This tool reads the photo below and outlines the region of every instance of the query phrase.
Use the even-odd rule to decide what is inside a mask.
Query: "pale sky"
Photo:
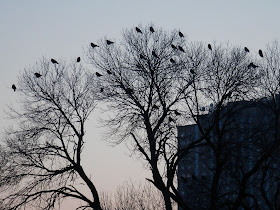
[[[143,0],[139,1],[133,0],[80,0],[50,0],[46,1],[30,0],[0,0],[0,96],[0,130],[2,139],[3,128],[12,123],[6,120],[3,110],[7,104],[16,104],[16,96],[10,86],[17,83],[17,77],[24,68],[34,63],[43,56],[69,60],[74,59],[79,56],[84,57],[83,50],[91,42],[95,42],[104,36],[117,40],[120,36],[123,29],[134,27],[139,24],[146,25],[152,23],[157,27],[161,27],[167,30],[180,29],[192,41],[201,41],[206,43],[221,42],[228,42],[234,45],[247,46],[253,53],[265,47],[267,43],[280,38],[280,30],[279,24],[280,16],[280,0],[274,0],[214,0],[208,1],[196,0]],[[96,113],[88,123],[87,140],[83,161],[86,167],[98,189],[112,191],[125,180],[143,180],[150,175],[137,158],[128,156],[129,152],[124,144],[113,148],[108,146],[107,142],[101,141],[102,129],[98,129],[95,119]]]

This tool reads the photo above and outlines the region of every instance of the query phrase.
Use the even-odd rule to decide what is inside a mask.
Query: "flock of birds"
[[[186,52],[185,51],[182,46],[176,46],[173,44],[171,44],[171,48],[174,50],[178,50],[182,52]],[[252,62],[248,65],[248,69],[251,68],[255,68],[259,67]],[[36,78],[40,78],[42,76],[39,72],[34,73],[34,74]],[[93,49],[100,46],[94,43],[90,43],[90,44]],[[114,43],[114,42],[109,40],[106,40],[106,44],[109,45],[115,44]],[[51,62],[55,65],[59,64],[55,59],[51,58]],[[135,27],[136,32],[143,34],[141,33],[143,33],[141,29],[137,27]],[[153,52],[152,50],[152,55],[156,58],[158,59],[159,57],[154,50]],[[184,35],[180,30],[178,33],[179,37],[183,38],[184,36]],[[260,57],[263,57],[263,53],[262,50],[259,50],[258,52]],[[153,27],[150,27],[149,29],[151,33],[154,33],[155,31]],[[170,58],[170,62],[174,64],[177,62],[172,58]],[[246,53],[248,53],[250,52],[248,48],[246,46],[244,49]],[[140,59],[146,59],[146,57],[144,55],[140,54]],[[104,76],[98,72],[96,72],[96,76],[99,77]],[[212,51],[212,47],[211,44],[208,44],[208,49]],[[16,87],[14,83],[12,86],[12,88],[15,92],[16,91]],[[81,58],[79,56],[76,61],[79,63],[81,60]],[[191,68],[190,73],[193,74],[195,73],[193,69],[192,70]],[[109,75],[113,73],[112,72],[108,70],[107,71],[107,72]],[[101,92],[103,92],[103,90],[105,89],[101,88]]]

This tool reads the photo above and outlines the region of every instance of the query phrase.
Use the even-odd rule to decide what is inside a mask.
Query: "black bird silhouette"
[[[115,42],[109,41],[111,40],[106,40],[107,45],[110,45],[114,43]]]
[[[178,46],[178,48],[181,52],[185,52],[183,48],[180,46]]]
[[[193,69],[190,69],[190,73],[193,74],[195,73]]]
[[[104,88],[100,88],[100,91],[101,93],[104,92]]]
[[[76,61],[79,62],[81,61],[81,58],[79,56]]]
[[[12,88],[15,92],[16,91],[16,87],[13,83]]]
[[[259,67],[252,62],[248,65],[248,69],[252,68],[251,67],[255,69],[255,68]]]
[[[150,27],[150,32],[153,33],[155,32],[153,28],[154,27]]]
[[[173,63],[175,63],[175,60],[172,58],[170,58],[170,62]]]
[[[92,48],[99,47],[99,46],[93,43],[90,43],[90,44]]]
[[[145,56],[141,54],[140,55],[140,59],[145,59]]]
[[[109,70],[107,70],[107,72],[109,75],[113,73]]]
[[[103,76],[103,75],[97,72],[96,71],[96,76],[99,77]]]
[[[175,45],[171,44],[171,46],[175,51],[177,48]]]
[[[182,114],[176,110],[174,111],[175,115],[180,116]]]
[[[248,48],[246,47],[244,47],[245,52],[250,52]]]
[[[51,61],[53,64],[59,64],[56,60],[52,58]]]
[[[262,50],[259,50],[259,53],[260,57],[263,57],[263,53]]]
[[[179,31],[179,35],[180,37],[184,37],[183,33]]]
[[[35,78],[38,78],[42,76],[41,74],[36,72],[36,73],[33,74],[37,77]]]
[[[142,31],[137,27],[135,28],[138,33],[142,33]]]
[[[157,54],[156,55],[155,51],[152,51],[152,55],[157,58],[159,58]]]
[[[211,44],[208,44],[208,49],[211,50],[212,50],[212,48]]]

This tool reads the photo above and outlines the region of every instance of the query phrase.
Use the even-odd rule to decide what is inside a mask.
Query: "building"
[[[180,194],[191,209],[209,209],[214,190],[213,186],[217,186],[217,203],[218,209],[230,209],[233,202],[237,197],[243,175],[247,172],[251,170],[258,160],[270,147],[273,143],[275,138],[275,131],[279,128],[275,128],[275,114],[273,111],[273,101],[267,98],[263,98],[256,101],[241,101],[229,103],[218,112],[212,107],[203,114],[197,116],[197,124],[182,126],[178,126],[178,150],[180,151],[190,146],[194,141],[201,140],[197,147],[191,148],[188,153],[180,162],[178,166],[178,190]],[[246,192],[249,196],[243,202],[244,209],[268,209],[269,202],[276,206],[280,206],[280,201],[278,191],[280,195],[280,173],[279,168],[280,164],[279,155],[276,153],[271,155],[258,171],[248,180],[246,187]],[[277,102],[279,102],[279,97],[277,97]]]

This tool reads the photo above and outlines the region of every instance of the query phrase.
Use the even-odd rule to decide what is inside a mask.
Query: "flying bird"
[[[170,58],[170,62],[173,63],[175,63],[175,60],[172,58]]]
[[[36,72],[36,73],[33,74],[37,77],[35,78],[38,78],[42,76],[41,74]]]
[[[150,27],[150,32],[153,33],[155,32],[153,28],[154,27]]]
[[[79,56],[76,61],[77,61],[78,64],[81,60],[81,58]]]
[[[15,92],[16,91],[16,87],[13,83],[12,88]]]
[[[171,46],[175,51],[177,48],[175,45],[171,44]]]
[[[135,28],[138,33],[142,33],[142,31],[137,27]]]
[[[99,47],[99,46],[93,43],[90,43],[90,44],[92,48]]]
[[[156,55],[155,51],[152,51],[152,55],[157,58],[159,58],[157,54]]]
[[[185,52],[185,50],[180,46],[178,46],[178,48],[181,52]]]
[[[245,52],[250,52],[248,48],[246,47],[244,47]]]
[[[107,70],[107,72],[109,75],[113,73],[109,70]]]
[[[99,77],[104,76],[98,72],[96,72],[96,76]]]
[[[212,48],[211,44],[208,44],[208,49],[211,50],[212,50]]]
[[[106,40],[107,45],[110,45],[114,43],[115,42],[109,41],[111,40]]]
[[[184,37],[183,33],[180,31],[179,30],[179,35],[180,37]]]
[[[259,53],[260,57],[263,57],[263,53],[262,50],[259,50]]]
[[[53,64],[59,64],[56,60],[52,58],[51,61]]]

